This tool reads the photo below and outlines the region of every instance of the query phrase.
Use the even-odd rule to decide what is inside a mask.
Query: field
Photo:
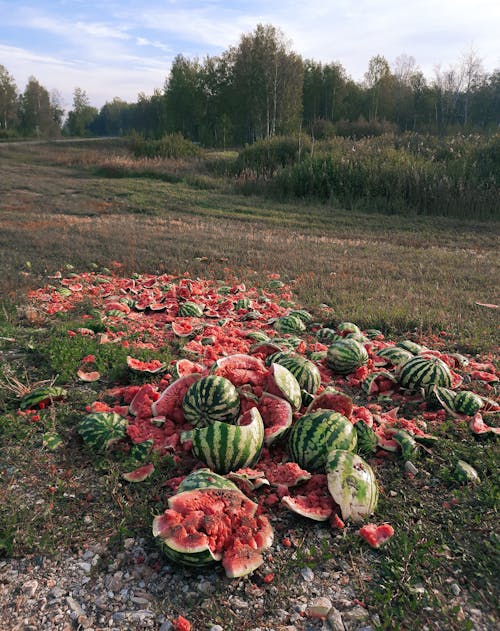
[[[48,284],[50,275],[110,270],[126,278],[134,274],[169,274],[263,287],[269,274],[276,274],[292,288],[294,301],[323,319],[326,326],[349,320],[364,329],[379,328],[388,339],[413,339],[486,362],[498,361],[499,223],[447,218],[359,213],[317,203],[279,203],[262,196],[243,195],[229,178],[215,175],[206,160],[221,160],[220,155],[186,161],[133,159],[124,142],[102,140],[98,142],[0,145],[0,297],[0,436],[2,489],[0,493],[0,561],[78,555],[98,543],[102,546],[91,577],[112,576],[119,557],[126,569],[134,544],[153,565],[158,561],[149,526],[159,503],[150,498],[165,493],[160,483],[169,476],[171,462],[158,462],[159,475],[133,488],[120,482],[120,464],[104,456],[96,462],[83,447],[74,429],[86,406],[102,392],[103,383],[80,384],[74,375],[86,345],[76,348],[64,332],[81,324],[88,303],[75,312],[48,317],[28,300],[28,292]],[[495,533],[498,504],[498,450],[494,437],[474,438],[466,423],[448,420],[435,429],[441,440],[422,455],[421,474],[409,479],[399,461],[390,460],[376,471],[385,490],[376,519],[392,523],[397,534],[382,551],[372,551],[361,543],[353,525],[338,533],[291,516],[282,517],[280,535],[293,533],[293,555],[277,541],[266,566],[275,577],[268,585],[262,577],[231,583],[218,576],[209,599],[192,585],[213,580],[214,572],[180,570],[170,578],[176,595],[151,591],[146,600],[151,610],[171,621],[181,613],[199,630],[219,623],[224,629],[252,629],[246,607],[224,607],[232,599],[252,601],[265,629],[286,628],[277,612],[326,593],[336,602],[327,576],[336,576],[339,593],[350,587],[351,608],[338,602],[346,627],[409,629],[417,618],[430,629],[492,629],[496,624],[498,541]],[[42,412],[37,423],[15,413],[19,404],[12,386],[56,378],[70,393],[66,401]],[[469,461],[480,473],[481,485],[456,486],[449,471],[456,457]],[[99,357],[109,383],[124,376],[113,363],[123,361],[126,350],[115,347]],[[50,430],[63,437],[63,447],[52,451],[42,446],[42,435]],[[320,628],[318,621],[300,617],[291,621],[299,628]],[[300,571],[308,567],[324,582],[307,585]],[[495,398],[495,383],[481,386],[481,394]],[[93,626],[110,628],[107,619],[100,623],[97,615]],[[175,358],[178,348],[165,351],[165,359]],[[140,628],[126,619],[119,628]],[[156,578],[145,573],[146,587]]]

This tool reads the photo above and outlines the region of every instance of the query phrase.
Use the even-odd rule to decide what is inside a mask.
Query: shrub
[[[310,153],[311,145],[310,139],[306,136],[295,137],[291,136],[279,136],[274,138],[260,140],[251,145],[246,145],[239,154],[235,164],[235,172],[237,176],[246,175],[257,178],[270,179],[280,170],[287,166],[295,164],[305,157]]]
[[[192,158],[201,158],[204,152],[201,148],[191,141],[186,139],[180,133],[166,134],[161,139],[146,139],[135,134],[131,139],[131,149],[135,157],[183,159]]]

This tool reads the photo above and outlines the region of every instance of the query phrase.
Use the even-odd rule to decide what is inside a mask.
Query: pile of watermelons
[[[498,434],[500,429],[484,423],[485,414],[496,414],[500,408],[491,395],[498,376],[492,362],[478,362],[457,353],[446,353],[439,338],[432,349],[410,340],[395,343],[376,330],[361,331],[353,322],[335,323],[331,309],[313,314],[292,304],[290,288],[273,276],[263,289],[170,275],[121,278],[111,273],[52,276],[52,284],[32,293],[31,300],[48,315],[73,309],[85,297],[100,315],[98,331],[84,326],[68,334],[97,336],[99,344],[122,343],[129,347],[128,369],[149,375],[144,385],[117,384],[107,390],[83,413],[77,429],[87,447],[98,452],[113,449],[131,452],[141,466],[123,476],[130,481],[140,481],[153,473],[152,454],[174,456],[180,475],[171,481],[172,494],[165,512],[154,519],[152,532],[171,561],[197,566],[220,561],[230,577],[246,575],[263,563],[262,552],[273,543],[272,512],[285,508],[304,516],[342,528],[343,521],[365,522],[377,509],[378,489],[372,459],[384,452],[412,463],[418,456],[421,443],[429,445],[435,440],[428,428],[449,415],[468,420],[472,433]],[[134,348],[158,351],[167,347],[177,349],[179,356],[172,364],[134,359]],[[20,403],[26,409],[65,395],[61,387],[53,386],[31,392]],[[365,524],[359,532],[375,547],[393,534],[390,525]],[[81,379],[98,382],[106,377],[93,370],[92,358],[84,358],[88,370],[78,372]],[[466,463],[457,463],[457,474],[464,482],[474,478],[476,472]],[[418,415],[406,419],[398,409],[410,400],[418,403]]]

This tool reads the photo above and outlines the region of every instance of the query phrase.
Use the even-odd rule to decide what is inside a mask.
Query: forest
[[[72,108],[66,113],[57,90],[50,92],[32,75],[22,93],[7,68],[0,64],[0,139],[13,137],[106,136],[138,134],[146,138],[158,139],[167,134],[178,133],[202,146],[224,148],[240,146],[264,139],[303,132],[318,140],[339,136],[359,138],[409,131],[442,136],[459,132],[496,132],[500,119],[500,68],[489,74],[484,71],[479,54],[473,49],[466,51],[454,66],[445,69],[435,66],[433,78],[425,77],[413,57],[403,54],[391,65],[383,55],[370,58],[363,81],[357,82],[350,78],[339,61],[326,63],[301,58],[278,27],[259,24],[253,32],[242,35],[238,44],[217,56],[190,59],[180,54],[176,56],[163,85],[150,95],[139,93],[136,103],[128,103],[115,97],[99,109],[93,106],[85,90],[80,87],[74,88]]]

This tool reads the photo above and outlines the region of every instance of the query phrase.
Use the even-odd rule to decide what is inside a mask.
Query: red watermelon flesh
[[[191,385],[202,376],[198,373],[192,373],[175,381],[163,391],[156,402],[152,406],[151,411],[153,416],[164,416],[173,420],[180,424],[184,422],[184,415],[182,407],[182,402],[187,391]]]
[[[353,402],[349,396],[341,392],[336,391],[332,389],[325,389],[322,393],[316,396],[307,409],[307,413],[320,409],[330,409],[340,413],[349,418],[353,410]]]
[[[228,576],[237,577],[249,574],[264,562],[261,552],[273,543],[273,531],[268,519],[263,515],[256,515],[258,506],[239,491],[227,489],[203,488],[174,495],[168,501],[169,507],[162,515],[155,519],[154,533],[162,539],[165,544],[174,546],[178,552],[193,553],[209,548],[215,560],[221,560]]]
[[[363,526],[358,532],[358,533],[371,547],[378,548],[389,540],[394,534],[394,528],[389,524],[378,525],[370,523]]]
[[[265,392],[260,399],[257,406],[263,420],[265,430],[264,435],[264,441],[266,446],[268,446],[285,433],[287,429],[291,426],[293,419],[293,411],[289,402],[282,398]]]
[[[237,387],[247,384],[263,387],[266,382],[268,370],[263,361],[257,357],[243,354],[233,354],[233,355],[217,360],[211,370],[212,374],[224,377],[230,381]]]
[[[152,416],[151,409],[152,404],[159,398],[159,394],[156,388],[150,384],[143,384],[138,391],[132,400],[129,406],[129,410],[131,414],[139,418],[150,417]]]
[[[299,486],[295,495],[288,495],[283,497],[281,501],[289,510],[316,521],[326,521],[338,510],[338,506],[333,499],[328,489],[327,482],[327,478],[325,474],[315,474],[304,484]]]

